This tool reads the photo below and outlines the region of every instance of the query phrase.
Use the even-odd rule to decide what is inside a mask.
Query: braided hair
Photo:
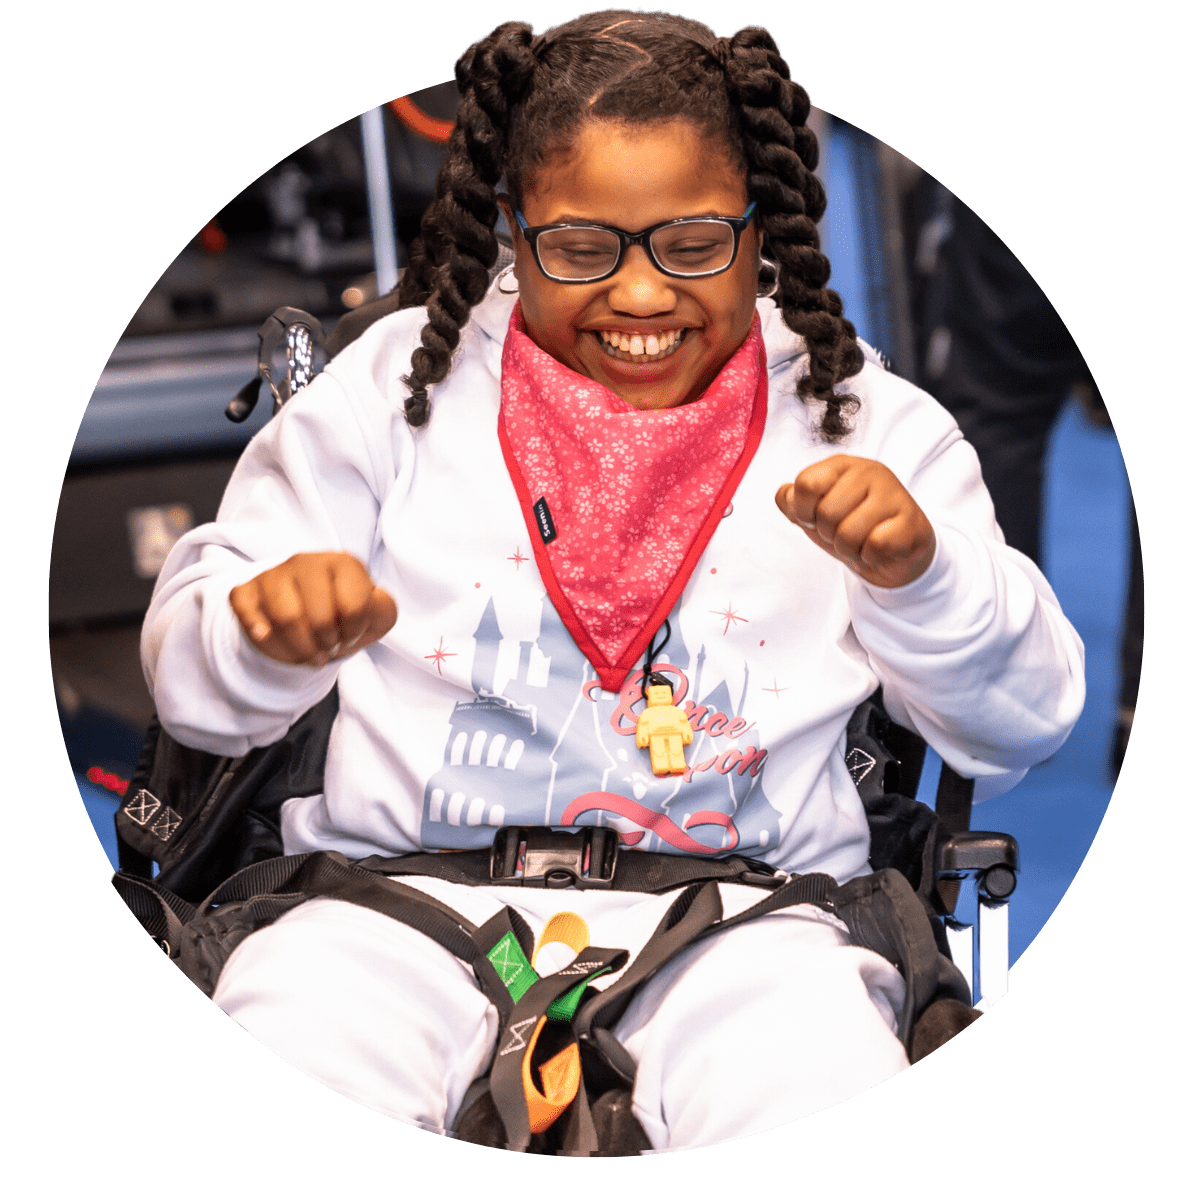
[[[825,209],[825,194],[814,172],[819,155],[816,137],[805,124],[811,107],[805,91],[794,82],[769,33],[753,26],[722,40],[698,22],[671,15],[613,10],[582,16],[539,37],[520,21],[503,24],[465,53],[455,67],[461,101],[432,201],[396,295],[399,308],[425,305],[428,318],[404,381],[411,391],[404,410],[411,425],[423,425],[429,417],[428,387],[443,380],[472,307],[486,295],[497,254],[497,186],[502,185],[516,208],[548,162],[570,150],[588,119],[652,124],[684,119],[720,148],[745,175],[767,251],[779,270],[775,301],[787,326],[806,340],[810,370],[797,387],[801,397],[824,405],[819,434],[830,441],[848,435],[858,399],[836,387],[861,370],[864,360],[838,294],[826,287],[831,267],[820,249],[816,223]]]

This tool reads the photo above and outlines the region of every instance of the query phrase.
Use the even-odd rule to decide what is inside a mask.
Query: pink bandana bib
[[[572,637],[598,673],[603,688],[616,694],[675,604],[759,445],[766,416],[767,386],[765,351],[757,318],[745,340],[698,401],[668,409],[639,411],[597,382],[572,371],[537,346],[523,331],[519,306],[513,312],[503,351],[499,435],[504,457],[520,501],[537,563],[549,596]]]

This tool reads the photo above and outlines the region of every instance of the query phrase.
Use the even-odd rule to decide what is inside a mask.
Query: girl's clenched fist
[[[900,587],[917,579],[930,565],[936,549],[935,533],[927,517],[890,469],[871,459],[838,454],[802,470],[794,483],[783,485],[776,494],[776,503],[787,518],[800,527],[818,545],[872,585],[888,588]]]
[[[252,644],[265,654],[284,663],[322,666],[334,659],[343,659],[377,640],[395,624],[398,610],[391,596],[373,583],[362,563],[349,553],[300,553],[231,590],[230,603]]]

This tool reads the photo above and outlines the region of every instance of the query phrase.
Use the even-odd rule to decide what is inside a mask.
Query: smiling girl
[[[195,530],[171,552],[144,628],[143,657],[162,723],[179,740],[231,757],[274,741],[335,686],[340,698],[321,789],[283,804],[283,853],[334,850],[349,858],[490,847],[504,825],[610,828],[637,855],[746,855],[787,874],[824,873],[842,883],[868,873],[868,822],[844,758],[844,732],[855,707],[881,685],[890,715],[921,734],[949,764],[996,792],[1059,747],[1083,705],[1082,647],[1038,569],[1002,543],[974,455],[947,414],[861,347],[828,280],[815,223],[825,208],[807,102],[765,30],[747,29],[726,40],[680,17],[607,11],[535,36],[525,24],[504,24],[458,62],[461,108],[432,207],[397,295],[351,322],[353,339],[246,449],[214,523]],[[844,924],[816,906],[795,906],[734,927],[679,954],[634,993],[611,1032],[636,1065],[631,1111],[654,1148],[705,1144],[784,1123],[879,1083],[908,1064],[899,1031],[906,984],[891,962],[852,941]],[[467,965],[418,931],[365,907],[319,897],[241,941],[221,972],[214,999],[239,1022],[307,1072],[374,1108],[437,1131],[452,1131],[468,1088],[497,1052],[497,1012]],[[538,934],[558,911],[577,911],[597,947],[642,948],[675,897],[624,890],[560,891],[423,876],[403,879],[476,925],[510,904]],[[687,722],[684,772],[661,778],[636,743],[647,667],[660,674]],[[727,915],[766,892],[734,881],[720,887]],[[513,232],[512,268],[496,272],[498,213]]]

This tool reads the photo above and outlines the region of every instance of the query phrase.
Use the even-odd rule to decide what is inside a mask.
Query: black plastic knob
[[[1008,898],[1016,888],[1017,881],[1016,874],[1006,866],[994,866],[982,875],[980,884],[985,893],[992,899],[999,901]]]

